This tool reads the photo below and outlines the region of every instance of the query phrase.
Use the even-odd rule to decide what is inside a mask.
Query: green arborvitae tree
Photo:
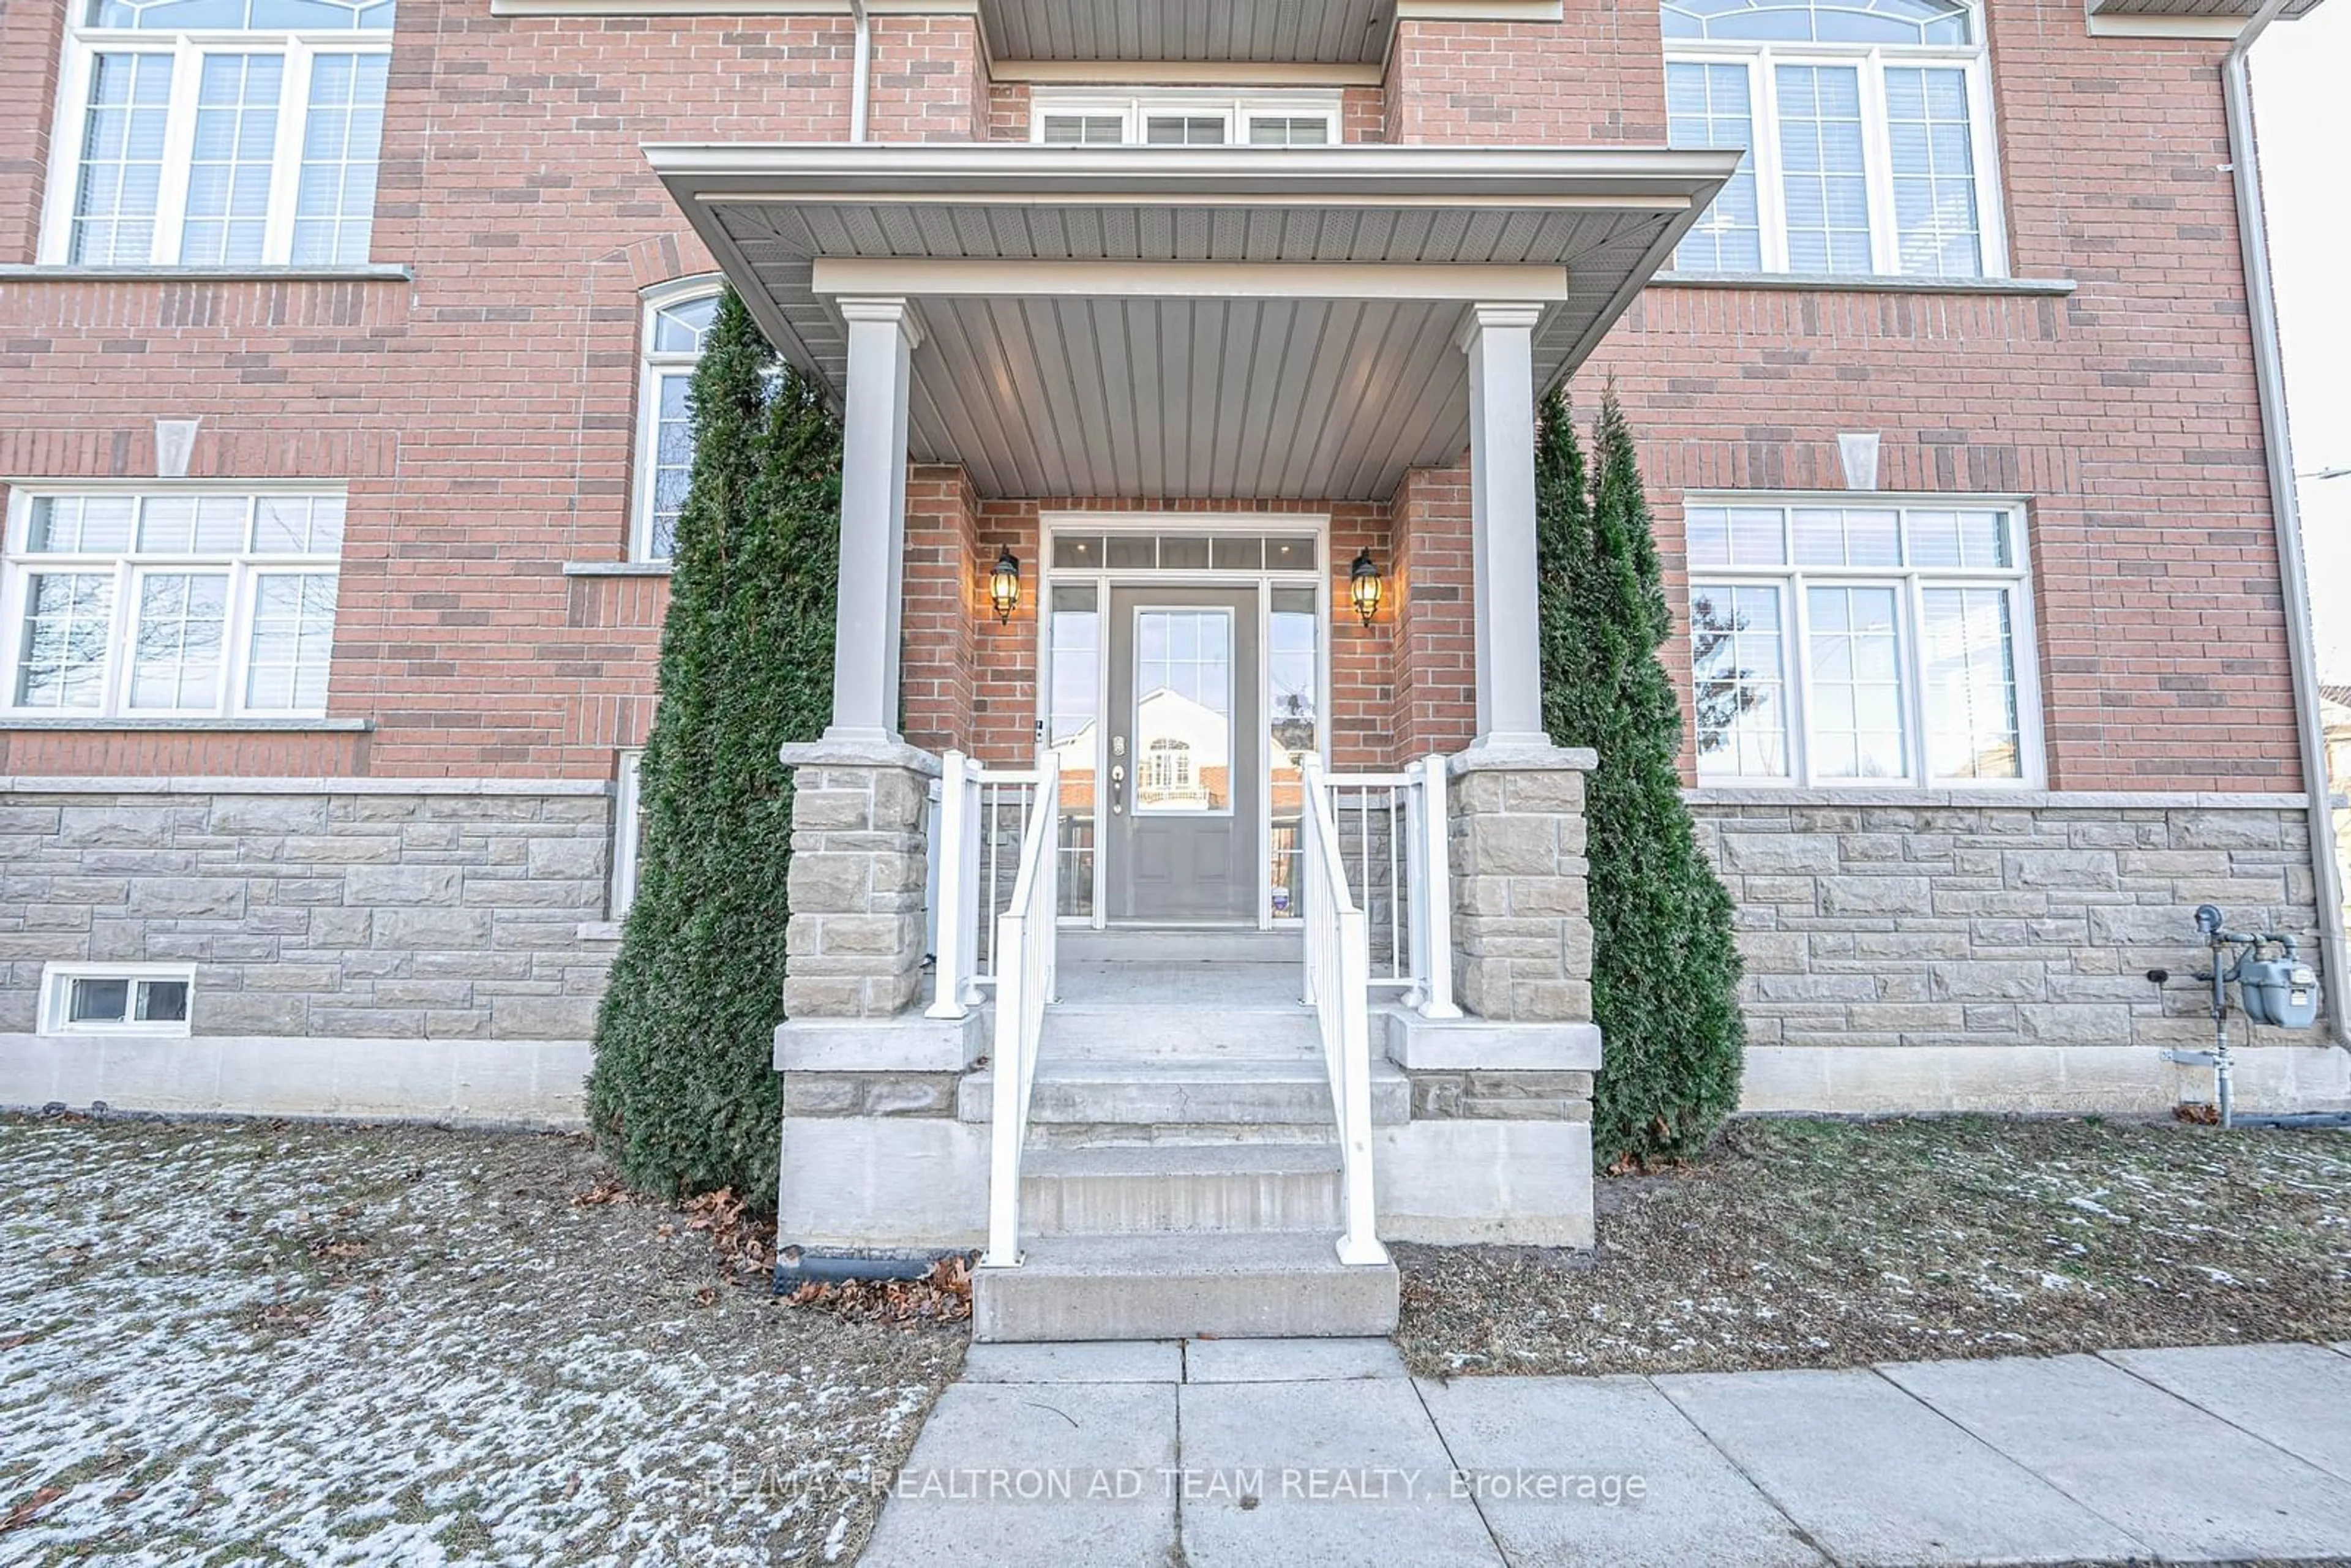
[[[600,1017],[587,1101],[592,1127],[631,1186],[665,1197],[729,1187],[761,1210],[774,1203],[781,1107],[770,1054],[782,994],[792,791],[778,747],[819,735],[830,712],[839,544],[841,428],[809,382],[777,366],[775,354],[731,289],[720,301],[690,393],[695,444],[689,491],[677,523],[670,605],[662,643],[656,716],[640,767],[643,835],[636,892]]]
[[[1555,744],[1594,748],[1599,764],[1587,780],[1591,915],[1594,932],[1593,1012],[1604,1036],[1604,1068],[1595,1085],[1594,1154],[1603,1166],[1677,1159],[1696,1152],[1736,1104],[1744,1041],[1731,901],[1696,845],[1693,820],[1680,797],[1677,758],[1684,735],[1682,712],[1657,651],[1672,630],[1632,432],[1612,391],[1604,400],[1590,473],[1562,394],[1546,400],[1537,453],[1538,527],[1545,727]]]

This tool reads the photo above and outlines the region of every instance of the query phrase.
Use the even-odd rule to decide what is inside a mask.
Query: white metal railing
[[[1342,1263],[1381,1264],[1388,1257],[1376,1238],[1370,1104],[1369,954],[1365,915],[1349,893],[1337,825],[1318,758],[1304,759],[1305,805],[1301,852],[1305,1001],[1315,1010],[1336,1119],[1342,1157],[1344,1228],[1336,1249]]]
[[[1429,1019],[1455,1019],[1463,1016],[1453,997],[1446,758],[1434,754],[1394,773],[1316,774],[1329,803],[1343,876],[1367,924],[1368,986],[1401,988],[1404,1000]]]
[[[1057,756],[1047,750],[1040,758],[1019,849],[1018,868],[1008,907],[997,916],[995,946],[997,993],[991,1055],[993,1081],[987,1246],[982,1262],[994,1268],[1019,1264],[1019,1188],[1029,1103],[1046,1009],[1054,998],[1057,981],[1059,765]]]
[[[984,998],[984,988],[997,985],[1001,950],[998,918],[1008,907],[1041,778],[1041,768],[988,768],[957,750],[945,755],[935,794],[935,826],[929,841],[928,894],[931,950],[935,957],[935,995],[926,1013],[935,1018],[959,1019]],[[1058,835],[1058,820],[1048,821],[1049,830]]]

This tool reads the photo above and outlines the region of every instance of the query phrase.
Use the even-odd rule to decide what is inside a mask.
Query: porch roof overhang
[[[1538,310],[1533,359],[1538,388],[1552,385],[1587,356],[1736,167],[1736,152],[1362,146],[1312,151],[840,143],[818,145],[650,145],[644,153],[778,349],[838,397],[846,390],[845,298],[910,298],[923,329],[914,351],[908,445],[916,460],[963,464],[981,495],[1384,498],[1410,466],[1451,463],[1468,442],[1469,412],[1460,333],[1475,303],[1521,304]]]

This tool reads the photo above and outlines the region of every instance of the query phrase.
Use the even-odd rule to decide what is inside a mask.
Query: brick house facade
[[[409,0],[235,47],[301,56],[306,107],[209,74],[227,47],[141,21],[126,0],[28,0],[0,21],[0,469],[8,505],[8,678],[0,743],[0,1101],[540,1118],[571,1115],[626,876],[629,753],[644,741],[666,582],[644,544],[664,494],[662,308],[755,263],[716,256],[643,149],[847,142],[858,89],[849,6]],[[1008,54],[1021,5],[876,5],[864,111],[872,150],[1028,142],[1049,114],[1214,119],[1237,141],[1259,100],[1354,148],[1648,150],[1698,145],[1668,79],[1778,103],[1753,234],[1715,208],[1706,243],[1759,247],[1755,266],[1631,267],[1568,382],[1586,413],[1612,380],[1635,421],[1677,614],[1739,588],[1778,608],[1725,612],[1762,654],[1707,649],[1728,719],[1691,739],[1691,801],[1740,908],[1749,963],[1750,1103],[1769,1108],[2157,1107],[2193,1086],[2158,1056],[2210,1027],[2138,976],[2190,956],[2194,904],[2304,935],[2321,923],[2283,591],[2218,69],[2231,26],[2049,0],[1891,6],[1950,48],[1871,52],[1844,106],[1845,55],[1702,35],[1722,7],[1598,3],[1353,6],[1387,30],[1371,51],[1164,59],[1128,37],[1105,62]],[[1467,747],[1480,731],[1472,466],[1395,437],[1340,490],[1300,488],[1339,443],[1186,453],[1121,436],[1151,422],[1132,391],[1105,390],[1104,493],[1024,487],[1024,456],[917,450],[905,484],[900,730],[913,747],[1018,766],[1055,716],[1039,685],[1054,529],[1311,539],[1321,577],[1314,696],[1328,767],[1375,772]],[[1892,727],[1865,722],[1862,675],[1834,690],[1796,654],[1799,605],[1874,616],[1882,593],[1890,629],[1842,632],[1849,658],[1894,658]],[[357,153],[319,152],[336,60],[384,60],[371,201],[350,221]],[[2318,1030],[2263,1052],[2244,1092],[2301,1106],[2351,1096]],[[166,194],[152,241],[98,222],[94,166],[127,190],[152,131]],[[1905,528],[1882,577],[1804,575],[1802,529],[1834,531],[1849,570]],[[340,236],[308,241],[304,171],[330,164],[345,183]],[[1903,204],[1915,186],[1937,206],[1927,226],[1975,259],[1914,268]],[[2014,705],[1956,736],[1971,778],[1939,776],[1944,700]],[[1917,172],[1888,148],[1957,125],[1972,157]],[[35,601],[47,552],[63,551],[90,580],[78,608]],[[148,47],[178,47],[177,89],[101,77]],[[987,606],[987,566],[1008,550],[1029,574],[1008,620]],[[1346,568],[1367,553],[1385,580],[1382,608],[1359,624]],[[1951,612],[1959,674],[1931,668],[1929,605]],[[112,1015],[73,1019],[86,977],[129,984]],[[275,159],[277,186],[241,221],[234,179]],[[1781,560],[1739,554],[1729,540],[1768,511]],[[1266,365],[1272,400],[1346,409],[1332,386],[1289,387]],[[1791,192],[1825,190],[1813,267]],[[264,548],[298,498],[312,521],[301,545]],[[1038,429],[1077,433],[1089,412],[1046,398]],[[1954,517],[1950,579],[1920,541]],[[218,152],[237,119],[276,152]],[[40,617],[70,664],[34,669]],[[239,542],[204,549],[207,497]],[[1045,454],[1044,471],[1082,476],[1092,455]],[[1990,576],[1962,534],[1997,529]],[[1395,368],[1364,337],[1358,382]]]

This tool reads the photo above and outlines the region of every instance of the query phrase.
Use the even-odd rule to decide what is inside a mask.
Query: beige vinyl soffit
[[[993,82],[1055,86],[1322,89],[1380,86],[1384,73],[1378,64],[1221,61],[1107,61],[1001,59],[992,62],[988,72]]]
[[[1553,266],[1378,263],[1344,264],[1213,262],[993,261],[909,258],[867,259],[819,257],[812,263],[812,292],[819,295],[967,297],[1044,296],[1271,298],[1559,301],[1568,296],[1568,269]]]

